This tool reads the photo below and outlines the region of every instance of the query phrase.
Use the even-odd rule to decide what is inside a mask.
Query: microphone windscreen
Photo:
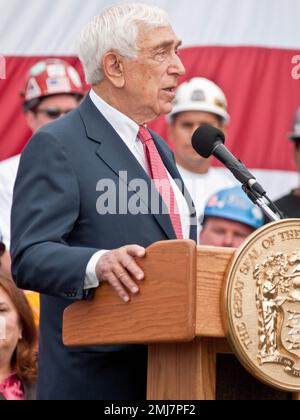
[[[195,132],[192,137],[192,143],[193,147],[198,154],[205,158],[209,158],[212,154],[216,144],[222,142],[224,145],[225,139],[224,133],[220,130],[208,124],[205,124],[198,128]]]

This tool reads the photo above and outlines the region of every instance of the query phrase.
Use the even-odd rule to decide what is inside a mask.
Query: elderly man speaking
[[[145,248],[157,241],[174,239],[196,239],[196,227],[191,222],[193,206],[184,189],[171,152],[161,138],[148,130],[146,124],[161,114],[170,114],[178,77],[184,74],[184,68],[178,56],[180,44],[164,11],[141,4],[124,4],[109,8],[102,15],[95,17],[81,34],[80,57],[84,67],[87,81],[92,87],[91,92],[77,110],[43,128],[34,135],[22,156],[14,193],[12,224],[13,275],[19,287],[41,292],[40,349],[38,399],[144,399],[146,394],[147,347],[143,346],[115,346],[91,348],[65,348],[62,343],[62,319],[64,309],[74,301],[87,298],[103,282],[108,282],[125,304],[139,291],[144,274],[135,261],[145,256]]]

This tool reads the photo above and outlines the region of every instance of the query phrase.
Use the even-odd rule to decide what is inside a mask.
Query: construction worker
[[[211,195],[220,190],[237,184],[231,174],[226,175],[218,169],[211,167],[211,159],[205,159],[196,153],[192,146],[191,141],[192,136],[196,129],[202,125],[209,124],[221,130],[225,133],[230,118],[227,109],[227,101],[224,93],[216,84],[209,80],[204,78],[194,78],[182,84],[177,90],[172,112],[169,116],[168,138],[173,144],[176,161],[179,171],[194,201],[198,217],[202,217],[205,205]]]
[[[200,236],[200,243],[204,245],[223,247],[227,247],[238,248],[247,237],[257,229],[263,226],[264,218],[261,210],[252,203],[243,191],[241,187],[233,187],[233,188],[222,190],[211,197],[206,206],[204,212],[204,218],[202,222],[202,230]]]
[[[78,73],[75,68],[63,60],[50,58],[38,62],[30,69],[26,77],[24,86],[24,90],[21,94],[24,113],[27,123],[33,133],[46,124],[51,122],[76,108],[84,95],[82,82]],[[0,229],[3,233],[3,242],[9,250],[10,242],[10,217],[12,202],[13,189],[16,177],[20,159],[20,154],[0,163]],[[34,313],[36,325],[38,324],[39,312],[39,295],[32,292],[25,292]],[[6,266],[10,261],[9,253],[6,252]]]
[[[281,198],[275,203],[280,210],[281,210],[285,217],[292,218],[300,218],[300,187],[298,187],[285,196]],[[289,139],[293,142],[294,146],[294,159],[299,172],[300,174],[300,108],[298,108],[293,122],[292,131],[289,135]]]
[[[0,276],[7,278],[12,280],[11,267],[11,257],[9,252],[4,244],[3,239],[1,232],[0,233]],[[28,300],[33,312],[34,320],[36,326],[38,327],[39,321],[39,295],[36,293],[26,291],[25,294]]]
[[[24,89],[21,93],[23,110],[28,125],[33,133],[46,124],[51,122],[59,117],[76,108],[83,96],[83,88],[81,80],[78,73],[75,68],[63,60],[50,58],[40,61],[33,66],[29,71],[25,79]],[[13,189],[19,164],[20,154],[0,163],[0,226],[6,246],[9,247],[10,243],[10,214],[11,210]]]

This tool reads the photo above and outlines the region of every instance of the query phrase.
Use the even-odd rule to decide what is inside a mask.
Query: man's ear
[[[104,72],[106,76],[114,86],[118,88],[122,88],[125,86],[124,65],[124,58],[122,57],[118,54],[114,52],[109,52],[104,55],[102,63],[103,69]]]

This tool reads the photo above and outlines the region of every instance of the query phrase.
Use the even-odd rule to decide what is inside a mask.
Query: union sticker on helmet
[[[48,93],[49,95],[57,93],[66,92],[70,92],[71,90],[70,82],[69,82],[68,78],[64,77],[58,77],[60,78],[52,79],[47,79],[46,84],[47,82],[47,87]]]
[[[36,77],[37,77],[43,73],[46,70],[47,66],[46,62],[42,61],[44,62],[39,62],[32,67],[30,71],[30,75]]]
[[[195,90],[192,92],[191,101],[194,102],[204,102],[206,99],[205,92],[203,90],[197,89],[199,90]]]
[[[42,92],[35,78],[33,76],[28,82],[25,95],[27,101],[29,101],[33,99],[35,99],[41,96]]]
[[[78,73],[77,72],[73,67],[68,67],[68,74],[70,78],[74,85],[78,88],[82,88],[82,85],[81,80]]]
[[[51,78],[62,77],[66,76],[65,66],[58,64],[49,64],[47,67],[47,72],[49,77]]]

